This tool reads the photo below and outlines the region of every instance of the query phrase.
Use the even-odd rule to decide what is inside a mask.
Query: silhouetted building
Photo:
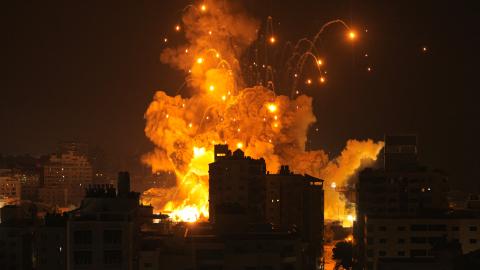
[[[305,250],[311,253],[309,257],[312,261],[304,263],[305,267],[313,269],[317,261],[321,256],[323,252],[324,210],[324,199],[323,180],[307,175],[296,174],[290,171],[288,166],[281,166],[280,170],[278,174],[267,174],[266,179],[267,183],[266,202],[266,211],[267,221],[282,231],[293,231],[298,233],[303,241],[306,245]]]
[[[418,165],[417,136],[415,135],[385,135],[384,158],[384,166],[386,170],[402,170],[415,169]]]
[[[55,214],[47,214],[44,218],[44,224],[36,228],[34,240],[34,247],[36,258],[36,269],[41,270],[48,270],[52,269],[59,270],[67,269],[67,241],[66,226],[68,215]]]
[[[385,136],[384,167],[376,169],[368,168],[360,172],[358,182],[356,186],[356,198],[357,220],[354,230],[355,241],[357,246],[356,255],[360,265],[364,265],[368,269],[376,269],[378,260],[393,257],[426,257],[430,254],[427,246],[442,236],[449,237],[450,226],[459,227],[470,222],[477,222],[475,218],[466,220],[458,219],[449,214],[448,191],[448,177],[439,170],[430,170],[423,166],[419,165],[417,157],[417,136]],[[468,240],[463,239],[462,243],[467,244]],[[423,230],[416,231],[417,225]]]
[[[248,232],[260,232],[262,225],[265,230],[280,233],[289,233],[304,245],[300,256],[296,257],[303,269],[315,269],[320,261],[323,249],[323,211],[324,207],[323,186],[323,180],[307,175],[293,174],[287,166],[281,166],[279,174],[270,174],[266,172],[266,165],[264,159],[254,159],[244,156],[243,150],[237,149],[232,154],[227,145],[215,145],[215,161],[209,166],[209,186],[210,220],[214,225],[216,235],[244,234]]]
[[[302,242],[295,234],[284,232],[275,232],[270,229],[250,227],[248,231],[237,233],[217,234],[215,229],[208,224],[194,224],[196,225],[176,229],[175,234],[152,236],[144,239],[141,246],[139,269],[145,270],[156,269],[182,270],[187,269],[282,269],[296,270],[305,269],[302,264]]]
[[[239,149],[231,153],[227,145],[216,145],[214,153],[215,157],[215,161],[209,165],[209,218],[212,223],[216,222],[219,209],[223,205],[237,205],[246,213],[249,223],[261,223],[265,222],[265,204],[266,184],[265,180],[266,172],[266,167],[264,159],[254,159],[249,157],[245,157],[243,151]],[[227,214],[228,207],[223,207],[222,213]]]
[[[32,238],[33,240],[33,224],[36,213],[35,209],[33,205],[25,205],[21,206],[15,205],[8,205],[1,208],[0,231],[0,269],[23,269],[28,270],[32,269],[33,265]]]
[[[138,262],[138,237],[142,223],[152,222],[153,210],[150,206],[142,206],[139,201],[139,193],[130,192],[129,175],[125,172],[120,172],[118,182],[118,194],[113,186],[92,186],[86,189],[86,195],[79,208],[70,212],[67,224],[67,249],[68,253],[67,260],[68,269],[136,269]]]

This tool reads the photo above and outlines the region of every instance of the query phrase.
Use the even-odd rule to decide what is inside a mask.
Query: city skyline
[[[87,269],[158,270],[447,270],[480,269],[480,165],[477,121],[480,107],[475,105],[479,36],[475,6],[467,1],[341,1],[284,0],[76,1],[9,1],[1,4],[2,66],[0,81],[0,213],[0,268],[12,270],[83,270]]]

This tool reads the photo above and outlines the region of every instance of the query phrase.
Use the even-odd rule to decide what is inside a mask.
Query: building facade
[[[302,264],[308,269],[312,269],[316,267],[323,253],[324,227],[324,199],[323,180],[307,175],[296,174],[290,171],[288,166],[281,166],[280,171],[276,174],[267,174],[266,179],[267,183],[266,202],[266,210],[267,222],[271,223],[277,230],[284,231],[296,231],[306,245],[305,250],[311,254],[304,258],[313,259],[310,261],[306,261]]]
[[[254,223],[260,223],[265,222],[265,214],[266,184],[265,180],[266,174],[266,167],[264,159],[254,159],[249,157],[245,157],[243,151],[239,149],[231,153],[227,145],[215,145],[215,161],[209,165],[209,217],[211,222],[215,224],[218,208],[227,205],[235,205],[247,214],[249,222]]]
[[[384,166],[375,169],[367,168],[360,172],[356,189],[356,202],[357,220],[354,227],[354,235],[356,247],[355,252],[356,262],[366,269],[377,269],[377,263],[381,260],[404,260],[410,258],[418,258],[422,259],[432,255],[432,245],[444,241],[458,240],[465,247],[465,251],[470,251],[472,247],[476,246],[476,239],[469,236],[468,228],[477,226],[478,220],[477,215],[463,217],[460,211],[450,211],[448,197],[449,191],[448,178],[446,174],[438,170],[431,170],[418,163],[417,137],[409,135],[385,136],[384,161]]]
[[[49,162],[44,167],[44,185],[39,191],[39,197],[41,202],[62,207],[73,205],[78,206],[85,195],[84,191],[86,187],[92,183],[92,168],[86,156],[79,155],[78,153],[71,151],[70,152],[52,155]],[[63,193],[65,197],[62,200],[60,197]]]
[[[366,246],[366,263],[367,269],[378,269],[378,263],[380,260],[387,261],[394,259],[433,259],[436,255],[436,249],[439,245],[452,242],[456,242],[460,244],[462,253],[468,253],[480,249],[480,216],[470,212],[454,213],[444,215],[417,217],[367,217],[366,222],[365,240]]]
[[[113,186],[94,186],[86,189],[86,195],[79,208],[70,212],[67,224],[67,269],[121,269],[125,270],[136,269],[138,265],[138,243],[140,232],[140,226],[144,223],[152,222],[153,211],[152,207],[140,205],[139,194],[130,191],[130,181],[128,173],[122,171],[119,175],[117,191]]]
[[[20,178],[15,175],[12,170],[8,169],[2,169],[0,172],[0,202],[6,203],[12,203],[17,202],[21,200],[21,185]]]

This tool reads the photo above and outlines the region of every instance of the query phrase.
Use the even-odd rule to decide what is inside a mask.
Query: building
[[[0,268],[5,269],[28,270],[32,269],[33,265],[32,240],[33,238],[33,225],[35,214],[36,216],[35,209],[32,205],[19,206],[15,205],[6,205],[0,209],[1,213],[0,226]]]
[[[437,262],[430,262],[433,255],[432,247],[441,241],[459,241],[465,253],[480,247],[476,245],[479,240],[473,235],[480,222],[479,215],[472,211],[449,210],[449,191],[448,178],[443,172],[436,170],[431,170],[419,164],[417,156],[417,136],[385,136],[384,166],[376,169],[368,168],[360,172],[356,190],[357,221],[354,227],[354,234],[356,246],[356,261],[367,269],[378,269],[379,261],[384,269],[387,262],[408,264],[407,259],[412,258],[433,265]]]
[[[213,226],[206,224],[196,224],[187,226],[179,224],[173,234],[152,236],[144,239],[140,253],[140,260],[139,269],[169,269],[173,270],[194,269],[229,269],[234,270],[257,269],[286,270],[297,270],[304,269],[302,263],[302,242],[295,234],[284,232],[276,232],[265,227],[261,228],[252,225],[248,231],[218,234]]]
[[[433,215],[425,215],[421,217],[367,217],[365,236],[367,269],[379,269],[378,262],[381,261],[384,269],[388,269],[387,262],[397,263],[401,259],[404,263],[408,263],[408,259],[431,261],[436,257],[436,250],[439,245],[452,242],[458,243],[461,247],[460,252],[464,254],[472,252],[480,249],[480,215],[464,211],[455,211],[447,214]]]
[[[66,242],[67,240],[66,229],[67,215],[55,214],[47,214],[44,218],[44,225],[36,227],[34,238],[34,254],[36,255],[35,264],[37,270],[47,270],[54,269],[58,270],[67,269],[67,246]]]
[[[222,235],[234,233],[241,234],[248,232],[253,224],[263,225],[278,233],[292,232],[303,245],[303,254],[297,259],[302,260],[301,264],[304,269],[314,269],[320,264],[323,248],[323,217],[324,201],[323,180],[307,175],[296,174],[290,171],[288,166],[282,166],[278,174],[271,174],[266,172],[266,165],[264,159],[254,159],[244,156],[243,150],[237,149],[232,154],[227,145],[216,145],[214,151],[215,161],[209,165],[209,186],[210,220],[214,225],[217,234]]]
[[[67,154],[72,153],[75,155],[80,156],[88,156],[89,152],[88,144],[82,142],[74,141],[63,141],[59,143],[58,142],[58,146],[57,153],[61,155],[63,154]]]
[[[261,223],[265,222],[266,176],[266,167],[264,158],[254,159],[250,157],[245,157],[244,152],[240,149],[235,150],[232,154],[227,145],[215,145],[214,152],[214,162],[209,165],[209,214],[210,222],[216,223],[218,209],[224,205],[238,205],[241,211],[245,211],[249,223]]]
[[[19,178],[21,187],[21,200],[36,201],[38,200],[38,195],[40,184],[39,174],[20,172],[15,173],[15,177]]]
[[[58,186],[53,186],[43,187],[39,188],[39,201],[53,206],[64,207],[68,206],[68,190],[67,188],[63,186],[57,185]]]
[[[317,258],[310,262],[304,262],[304,265],[310,265],[310,268],[314,268],[317,262],[321,257],[323,253],[324,223],[324,199],[323,180],[307,175],[296,174],[290,171],[288,166],[281,166],[280,170],[278,174],[267,174],[266,179],[267,183],[266,202],[266,214],[268,222],[281,231],[297,231],[304,243],[308,244],[305,249],[312,253],[306,258]]]
[[[21,183],[19,178],[15,176],[12,170],[8,169],[0,169],[0,202],[7,203],[12,203],[20,201],[21,197]]]
[[[414,169],[418,167],[418,137],[415,135],[385,135],[384,158],[384,168],[389,171],[396,170],[402,171],[405,170]]]
[[[70,212],[67,224],[67,269],[136,269],[138,262],[138,237],[140,233],[140,226],[144,223],[152,223],[153,211],[152,207],[142,206],[139,202],[139,193],[130,192],[130,181],[128,173],[122,171],[119,175],[117,192],[113,186],[93,186],[86,189],[86,195],[79,208]]]
[[[395,216],[400,215],[414,215],[429,211],[443,211],[448,209],[448,201],[447,197],[448,189],[448,177],[439,171],[433,171],[420,167],[415,170],[401,171],[391,171],[384,169],[368,169],[364,170],[360,173],[359,180],[357,187],[357,194],[358,198],[357,207],[360,214],[369,214]]]
[[[68,151],[70,152],[52,155],[49,162],[44,167],[44,181],[43,186],[39,191],[39,198],[41,202],[62,207],[73,205],[78,206],[85,195],[84,191],[86,187],[92,183],[92,168],[86,156],[80,155],[73,151]]]

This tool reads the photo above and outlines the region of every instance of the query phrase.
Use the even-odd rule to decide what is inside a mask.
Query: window
[[[217,249],[198,249],[196,253],[198,259],[199,258],[201,260],[220,260],[224,258],[224,254],[223,250]]]
[[[80,230],[74,232],[74,243],[77,245],[88,245],[92,243],[92,232],[87,230]]]
[[[428,230],[428,226],[427,225],[419,224],[412,224],[410,228],[412,232],[413,231],[426,231]]]
[[[387,242],[387,239],[383,238],[382,237],[379,241],[379,243],[384,244]]]
[[[459,231],[459,227],[457,226],[452,226],[451,229],[453,231]]]
[[[122,240],[122,231],[120,230],[104,230],[103,237],[105,245],[106,244],[111,244],[109,245],[116,244],[121,244]]]
[[[470,226],[469,229],[471,231],[477,231],[477,226]]]
[[[404,226],[398,226],[397,229],[399,231],[405,231],[406,227]]]
[[[384,257],[382,256],[386,256],[386,252],[384,251],[379,251],[379,256]]]
[[[293,264],[287,263],[289,264],[283,264],[281,269],[284,270],[294,270],[295,268]],[[250,268],[246,268],[249,269],[257,269],[254,267]]]
[[[74,264],[77,265],[88,265],[92,263],[92,255],[91,251],[75,251],[74,254]]]
[[[380,226],[379,229],[379,231],[386,231],[387,230],[386,226]]]
[[[397,243],[402,244],[404,244],[405,243],[405,239],[403,238],[399,238],[397,242]]]
[[[429,230],[432,231],[446,231],[447,227],[446,225],[442,224],[433,224],[429,225]]]
[[[113,264],[121,264],[122,262],[122,254],[120,250],[106,250],[108,251],[104,251],[104,264],[108,264],[112,265]]]
[[[411,243],[419,244],[422,243],[426,243],[426,238],[424,237],[411,237]]]
[[[413,248],[410,252],[411,256],[413,257],[426,256],[427,254],[426,250],[414,249]]]
[[[469,240],[470,244],[476,244],[477,243],[477,239],[471,239]]]
[[[436,245],[443,242],[444,240],[445,242],[445,238],[443,237],[430,237],[429,236],[428,241],[431,245]]]

